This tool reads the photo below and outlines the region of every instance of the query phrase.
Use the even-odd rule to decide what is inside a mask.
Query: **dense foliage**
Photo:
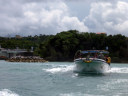
[[[112,60],[118,62],[122,60],[124,61],[128,59],[128,38],[120,34],[115,35],[111,35],[101,34],[91,33],[83,32],[79,32],[76,30],[70,30],[68,31],[64,31],[55,35],[41,35],[32,37],[32,36],[25,37],[21,38],[6,38],[0,37],[0,45],[5,48],[10,48],[12,49],[18,47],[24,49],[24,48],[29,50],[33,45],[34,49],[34,53],[39,55],[44,58],[48,60],[58,61],[73,60],[75,52],[78,50],[88,50],[92,49],[101,50],[105,50],[106,48],[106,46],[108,46],[108,50],[110,53],[111,58],[112,56]]]
[[[40,35],[38,36],[36,35],[32,37],[32,36],[18,38],[14,37],[9,38],[7,37],[0,37],[0,44],[3,48],[14,49],[18,47],[21,49],[26,49],[30,50],[32,46],[35,50],[39,45],[39,44],[46,40],[48,39],[46,38],[53,36],[51,35]]]
[[[88,50],[92,49],[101,50],[105,50],[108,45],[108,50],[110,53],[111,57],[113,57],[113,60],[118,61],[120,60],[118,59],[124,59],[126,60],[128,56],[128,49],[127,51],[128,44],[127,46],[128,41],[127,37],[124,36],[120,34],[116,35],[111,35],[107,36],[106,34],[101,34],[89,33],[85,32],[81,33],[75,30],[71,30],[63,32],[62,32],[50,38],[46,41],[41,44],[40,43],[39,50],[40,51],[38,51],[41,56],[47,58],[45,59],[54,60],[73,60],[74,55],[77,50]]]

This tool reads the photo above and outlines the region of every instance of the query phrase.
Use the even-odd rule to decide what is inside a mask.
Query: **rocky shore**
[[[25,56],[27,57],[23,56],[17,56],[10,58],[5,61],[12,62],[49,62],[45,60],[44,59],[37,56]]]

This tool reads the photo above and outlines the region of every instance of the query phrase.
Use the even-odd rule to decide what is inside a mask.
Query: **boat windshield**
[[[81,58],[93,58],[106,59],[104,58],[108,57],[109,52],[104,50],[90,50],[82,51],[80,50],[76,52],[74,59]]]

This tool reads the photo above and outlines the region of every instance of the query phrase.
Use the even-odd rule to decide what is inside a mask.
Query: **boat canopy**
[[[84,51],[79,51],[83,54],[90,53],[98,53],[109,54],[109,52],[104,50],[88,50]]]

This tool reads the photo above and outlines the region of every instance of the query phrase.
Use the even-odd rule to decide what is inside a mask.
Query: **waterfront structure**
[[[102,35],[100,34],[106,35],[108,34],[104,32],[97,32],[96,34]]]
[[[16,56],[27,56],[25,55],[30,56],[34,55],[33,54],[33,51],[29,51],[29,52],[25,49],[19,49],[18,47],[15,49],[9,49],[1,48],[0,46],[0,57],[9,58]]]

